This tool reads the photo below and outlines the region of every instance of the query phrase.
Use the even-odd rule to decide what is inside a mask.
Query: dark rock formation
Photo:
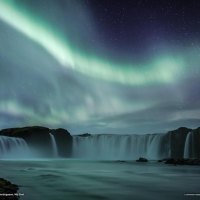
[[[191,132],[193,132],[192,144],[192,147],[190,157],[196,158],[200,158],[200,127],[196,129],[195,129]]]
[[[175,130],[171,131],[170,130],[167,134],[169,137],[170,147],[171,155],[169,155],[173,158],[183,158],[185,143],[186,138],[188,133],[191,131],[192,131],[192,129],[184,128],[186,127],[182,127]]]
[[[49,129],[45,127],[35,126],[31,127],[15,128],[13,128],[1,130],[0,135],[4,135],[6,136],[23,138],[27,143],[29,146],[35,149],[44,155],[41,156],[51,156],[51,142],[49,134]]]
[[[114,162],[121,163],[126,163],[128,161],[122,160],[117,160]]]
[[[200,165],[200,159],[179,159],[169,158],[167,159],[159,160],[159,162],[164,162],[166,164],[181,165]]]
[[[77,136],[84,137],[88,137],[92,135],[88,133],[83,133],[85,134],[81,134]]]
[[[176,159],[170,158],[168,159],[167,159],[163,162],[166,164],[172,164],[176,165],[177,163],[176,164]]]
[[[172,131],[167,132],[164,137],[165,137],[163,141],[164,141],[161,145],[163,150],[166,151],[168,148],[169,154],[167,155],[171,158],[178,159],[183,159],[184,157],[184,151],[188,148],[188,158],[200,158],[200,127],[196,129],[190,129],[185,127],[181,127],[177,129]],[[187,141],[186,143],[187,137],[189,137],[188,140],[189,140],[187,144]],[[163,148],[165,144],[166,148]],[[188,147],[185,147],[187,146],[188,144]]]
[[[52,156],[52,145],[50,135],[50,133],[54,135],[57,144],[59,155],[62,157],[70,156],[71,149],[72,147],[72,137],[68,131],[64,129],[60,129],[52,130],[48,128],[44,127],[36,126],[32,126],[34,127],[13,128],[8,129],[4,129],[0,131],[0,135],[23,138],[26,141],[30,148],[36,149],[40,154],[40,155],[48,157]]]
[[[18,187],[17,185],[13,184],[10,182],[4,179],[0,178],[0,195],[1,193],[0,199],[3,200],[18,200],[19,198],[19,196],[17,196],[17,192],[19,188]]]
[[[72,152],[72,137],[68,131],[64,129],[59,128],[59,129],[50,130],[52,131],[50,132],[54,135],[58,148],[59,146],[58,150],[59,156],[64,157],[70,157]]]
[[[135,161],[137,162],[148,162],[148,159],[141,157],[137,160]]]

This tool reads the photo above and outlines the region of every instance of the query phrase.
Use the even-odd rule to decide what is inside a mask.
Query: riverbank
[[[0,199],[3,200],[18,200],[19,198],[19,193],[17,193],[17,192],[19,188],[17,185],[13,184],[9,181],[2,178],[0,178]]]

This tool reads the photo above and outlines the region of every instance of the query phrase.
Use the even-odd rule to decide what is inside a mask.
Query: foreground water
[[[22,200],[40,200],[44,199],[49,200],[93,200],[97,199],[124,200],[166,200],[199,199],[200,196],[186,196],[183,194],[200,193],[200,166],[177,166],[167,165],[160,163],[153,162],[149,163],[124,162],[106,161],[94,161],[72,160],[24,160],[20,161],[8,160],[0,160],[0,177],[5,178],[20,186],[20,193],[25,195],[20,198]]]

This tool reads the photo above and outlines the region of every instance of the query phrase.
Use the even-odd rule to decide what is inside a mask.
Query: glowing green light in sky
[[[169,83],[175,81],[176,76],[182,68],[184,64],[183,60],[181,58],[167,57],[162,57],[144,66],[138,66],[134,63],[130,65],[125,64],[123,65],[118,65],[111,61],[107,61],[89,54],[81,52],[81,50],[77,51],[72,45],[70,45],[66,38],[62,37],[58,30],[52,28],[43,20],[38,18],[12,1],[8,0],[0,0],[0,19],[19,31],[41,46],[50,54],[65,68],[70,68],[76,71],[92,78],[96,78],[107,81],[116,82],[124,84],[137,85],[143,85],[151,83]]]

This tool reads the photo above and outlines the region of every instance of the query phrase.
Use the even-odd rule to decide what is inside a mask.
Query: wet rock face
[[[141,157],[137,160],[135,161],[137,162],[148,162],[148,159]]]
[[[193,141],[192,147],[193,145],[192,151],[193,157],[198,158],[200,158],[200,127],[194,130],[193,129],[193,134],[192,143]]]
[[[184,158],[184,151],[188,148],[189,153],[189,158],[200,158],[200,128],[194,129],[190,129],[183,127],[167,133],[169,135],[170,141],[170,147],[171,153],[170,157],[177,159]],[[188,142],[185,140],[189,139],[189,141]],[[190,145],[187,147],[185,146]],[[189,138],[186,137],[189,136]]]
[[[10,182],[2,178],[0,178],[0,196],[1,194],[0,199],[3,200],[18,200],[19,198],[19,196],[14,195],[17,193],[18,189],[19,189],[17,185],[13,184]]]
[[[52,131],[50,132],[54,135],[56,143],[58,147],[58,153],[60,157],[71,157],[72,149],[72,137],[68,131],[64,129],[59,128],[59,129],[50,130]]]
[[[182,127],[175,130],[171,131],[170,130],[167,134],[169,138],[170,148],[171,154],[170,156],[174,158],[183,158],[184,150],[185,146],[185,142],[187,135],[191,130],[192,132],[192,129],[184,128],[186,127]]]
[[[35,126],[31,127],[16,128],[4,129],[0,131],[0,135],[3,135],[13,137],[17,137],[22,138],[29,144],[40,143],[47,138],[48,135],[49,137],[49,129],[45,127]]]
[[[44,127],[36,126],[31,127],[15,128],[0,130],[0,135],[23,138],[27,143],[29,147],[35,149],[39,152],[42,153],[41,156],[50,157],[52,156],[52,144],[50,136],[50,133],[54,135],[57,144],[59,156],[64,157],[69,157],[71,153],[72,143],[72,137],[68,131],[64,129],[60,129],[52,130],[48,128]]]
[[[35,126],[31,127],[15,128],[8,129],[5,129],[0,132],[0,135],[4,135],[6,136],[23,138],[27,143],[30,148],[34,148],[35,149],[42,154],[40,155],[43,156],[47,156],[47,157],[51,155],[51,141],[49,135],[49,129],[45,127]]]

